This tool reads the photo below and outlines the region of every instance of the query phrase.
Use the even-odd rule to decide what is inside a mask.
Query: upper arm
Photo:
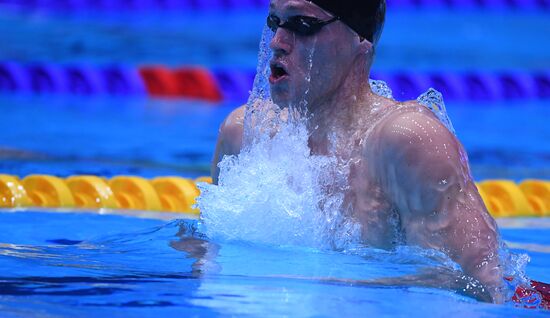
[[[244,120],[245,106],[241,106],[233,111],[223,122],[220,127],[215,150],[211,167],[211,174],[214,184],[217,184],[219,173],[218,163],[227,155],[235,155],[239,153],[242,147],[243,131]]]
[[[471,177],[465,152],[455,136],[436,118],[430,112],[403,112],[387,119],[379,130],[379,140],[384,140],[380,145],[381,181],[390,200],[399,212],[407,243],[444,251],[455,261],[460,264],[467,274],[490,286],[495,286],[500,283],[498,263],[498,239],[495,221],[488,213]]]
[[[455,198],[457,192],[465,190],[470,179],[467,160],[461,146],[452,133],[434,117],[429,114],[417,112],[407,112],[397,114],[387,119],[381,126],[379,140],[382,140],[380,158],[384,164],[385,180],[386,187],[394,202],[400,209],[404,217],[417,217],[441,209],[451,197],[442,195],[453,193]]]

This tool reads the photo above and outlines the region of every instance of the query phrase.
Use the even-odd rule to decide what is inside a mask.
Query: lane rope
[[[192,99],[214,103],[225,102],[245,103],[248,98],[256,73],[254,69],[243,70],[235,69],[210,69],[194,66],[171,68],[160,65],[134,67],[122,65],[96,66],[85,64],[62,65],[42,63],[24,64],[0,61],[0,94],[65,94],[89,96],[147,96],[153,98],[176,99]],[[471,101],[478,102],[541,100],[550,99],[550,71],[502,71],[489,73],[485,72],[416,72],[373,72],[372,78],[386,81],[393,91],[394,98],[398,100],[407,100],[414,99],[431,87],[441,92],[447,101]]]
[[[212,183],[211,177],[202,177],[194,180],[175,176],[170,176],[147,179],[137,176],[116,176],[109,179],[98,176],[86,175],[61,178],[56,176],[39,174],[29,175],[21,179],[17,176],[4,174],[0,174],[0,208],[21,208],[25,207],[95,209],[157,211],[192,214],[197,216],[200,212],[193,206],[200,193],[196,183],[201,182]],[[477,183],[478,190],[490,214],[496,218],[550,217],[550,181],[529,179],[518,184],[509,180],[487,180]],[[508,222],[508,227],[514,227],[514,222]]]

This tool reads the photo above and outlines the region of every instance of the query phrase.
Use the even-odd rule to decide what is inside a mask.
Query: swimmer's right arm
[[[243,130],[245,106],[241,106],[233,111],[224,121],[221,125],[219,131],[217,142],[211,167],[211,176],[214,184],[218,184],[219,170],[218,163],[222,160],[224,156],[231,155],[235,155],[239,154],[241,149],[243,136]]]

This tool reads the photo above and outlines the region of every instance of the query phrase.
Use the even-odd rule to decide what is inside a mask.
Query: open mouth
[[[270,66],[271,70],[271,74],[269,79],[271,84],[273,84],[279,81],[288,76],[288,74],[285,69],[282,65],[276,63],[272,63]]]

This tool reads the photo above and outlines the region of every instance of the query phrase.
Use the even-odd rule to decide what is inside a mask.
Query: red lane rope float
[[[177,83],[179,96],[193,98],[202,99],[213,102],[220,102],[222,99],[222,94],[218,85],[212,74],[207,70],[199,68],[194,68],[190,69],[184,68],[174,70],[174,76]]]
[[[140,68],[139,72],[145,82],[145,86],[151,97],[178,98],[188,98],[201,99],[213,102],[220,102],[222,99],[222,94],[218,85],[213,75],[208,70],[196,67],[192,68],[182,68],[171,70],[161,66],[155,66],[151,67],[144,67]]]
[[[179,93],[179,88],[174,75],[170,70],[164,67],[160,66],[151,66],[149,67],[143,67],[139,69],[139,73],[144,81],[146,89],[150,96],[155,97],[178,97]]]

